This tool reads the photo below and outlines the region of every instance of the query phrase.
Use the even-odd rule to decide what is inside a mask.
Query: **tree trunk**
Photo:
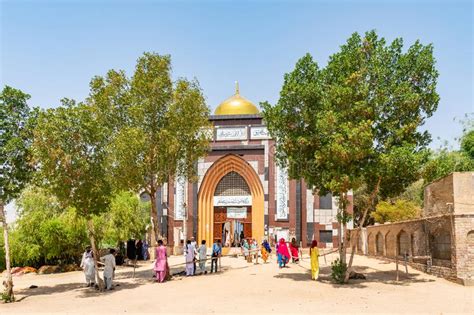
[[[380,186],[381,181],[381,177],[379,177],[376,185],[370,197],[370,201],[369,206],[365,209],[362,217],[358,224],[359,226],[357,230],[356,236],[356,240],[353,243],[351,247],[351,255],[347,269],[344,281],[344,284],[348,282],[350,276],[350,272],[352,268],[353,259],[355,254],[355,248],[358,241],[359,235],[368,213],[369,208],[374,208],[375,206],[375,200],[377,196]]]
[[[343,244],[342,227],[342,222],[339,222],[338,231],[338,243],[339,241],[338,248],[340,257],[340,261],[343,262],[345,261],[345,254],[343,251]]]
[[[151,247],[156,247],[157,245],[159,235],[158,218],[157,208],[156,201],[156,196],[154,191],[153,190],[150,194],[151,210],[150,216],[152,221],[151,242]]]
[[[98,265],[99,253],[97,249],[94,232],[94,226],[93,221],[90,217],[87,222],[88,224],[88,234],[93,252],[93,258],[95,267],[96,277],[96,282],[98,285],[100,292],[104,291],[105,286],[104,285],[103,279],[101,277],[100,278]]]
[[[4,210],[4,206],[3,202],[0,202],[0,212],[2,223],[3,228],[5,253],[6,271],[6,281],[4,282],[5,290],[5,296],[7,302],[13,302],[14,300],[13,287],[13,283],[11,271],[10,256],[9,242],[8,227],[6,220],[6,215]]]

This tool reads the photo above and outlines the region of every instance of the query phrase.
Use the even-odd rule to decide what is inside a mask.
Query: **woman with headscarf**
[[[271,252],[271,248],[267,240],[265,239],[262,244],[261,248],[261,252],[262,258],[264,261],[264,263],[266,263],[269,255]]]
[[[83,270],[85,275],[86,283],[87,287],[94,287],[95,279],[95,266],[93,258],[93,254],[92,250],[90,246],[88,246],[83,254],[80,266]]]
[[[158,246],[155,251],[156,255],[156,259],[155,263],[154,270],[156,273],[156,280],[159,282],[164,282],[165,279],[167,274],[167,265],[168,267],[167,260],[166,248],[163,244],[163,240],[158,240]]]
[[[243,239],[242,244],[242,248],[241,246],[243,254],[247,262],[249,262],[249,256],[251,260],[251,258],[249,252],[249,245],[246,239]]]
[[[284,238],[281,238],[277,247],[277,251],[279,267],[281,268],[286,267],[286,265],[288,262],[290,258],[290,253],[289,253],[287,245]]]
[[[319,255],[319,250],[317,246],[317,241],[313,239],[310,249],[311,269],[312,280],[317,280],[319,275],[319,263],[318,259]]]
[[[292,262],[295,263],[299,261],[299,247],[297,243],[295,238],[292,238],[292,240],[289,247],[290,247],[290,250],[291,254]]]

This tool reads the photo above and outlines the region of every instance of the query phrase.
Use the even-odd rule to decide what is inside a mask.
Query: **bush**
[[[37,187],[27,187],[16,201],[19,211],[17,221],[9,227],[11,259],[12,266],[31,266],[38,267],[42,265],[62,265],[74,263],[78,263],[85,247],[90,244],[85,220],[76,216],[75,209],[69,208],[65,209],[58,203],[57,199],[45,190]],[[119,192],[114,198],[108,211],[102,215],[93,218],[96,240],[99,247],[115,247],[119,241],[124,241],[130,238],[142,238],[146,231],[147,224],[149,220],[149,211],[148,204],[143,203],[136,194],[125,192]],[[5,255],[3,247],[3,234],[0,238],[0,270],[5,269]]]
[[[345,277],[347,269],[347,265],[345,263],[341,262],[339,258],[337,259],[331,263],[331,276],[332,278],[336,283],[343,284],[344,282]]]

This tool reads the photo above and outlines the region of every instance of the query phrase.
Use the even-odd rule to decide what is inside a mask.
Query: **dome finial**
[[[236,93],[234,94],[239,95],[240,94],[239,91],[240,93],[239,89],[239,85],[238,81],[235,81]]]

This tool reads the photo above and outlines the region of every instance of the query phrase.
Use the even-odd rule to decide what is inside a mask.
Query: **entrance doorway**
[[[213,241],[221,240],[224,247],[240,247],[240,242],[244,239],[252,238],[252,209],[251,205],[246,207],[214,207],[214,218]]]
[[[229,154],[220,158],[216,161],[208,168],[199,188],[198,199],[198,240],[207,240],[210,246],[216,238],[222,239],[223,224],[227,222],[227,208],[232,207],[241,208],[246,206],[247,221],[243,222],[238,218],[231,218],[243,223],[244,235],[247,228],[249,230],[248,236],[260,242],[264,239],[264,197],[263,186],[259,177],[252,166],[240,157],[233,154]],[[216,210],[222,212],[219,225],[214,223]],[[221,210],[217,210],[217,208],[225,208]],[[226,217],[222,217],[225,211]],[[219,229],[216,233],[213,229]]]

